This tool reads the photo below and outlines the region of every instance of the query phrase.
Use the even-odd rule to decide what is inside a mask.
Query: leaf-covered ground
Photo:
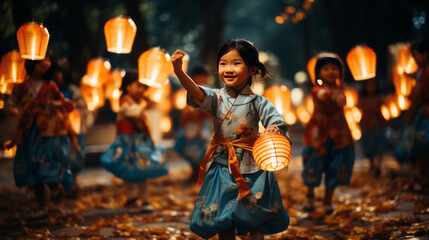
[[[12,185],[3,184],[0,190],[0,239],[200,239],[189,230],[189,221],[199,189],[194,183],[186,182],[190,172],[189,166],[172,167],[168,176],[155,180],[149,181],[150,200],[156,211],[149,213],[141,213],[141,201],[137,201],[132,207],[126,206],[127,200],[136,194],[137,189],[124,183],[100,168],[87,170],[79,175],[80,191],[77,199],[63,199],[59,205],[50,204],[48,218],[35,220],[28,217],[36,208],[34,197],[29,189],[18,189]],[[276,173],[281,190],[284,204],[291,218],[291,226],[280,234],[268,235],[264,239],[429,239],[429,193],[415,193],[410,190],[411,178],[410,167],[398,165],[390,156],[384,159],[382,174],[379,178],[374,178],[368,171],[368,164],[366,160],[357,161],[350,186],[337,188],[334,198],[335,213],[326,216],[320,207],[323,196],[323,185],[316,190],[316,211],[309,213],[303,211],[302,206],[305,196],[305,189],[301,177],[302,164],[299,158],[294,159],[287,170]],[[11,169],[11,161],[5,161],[1,164],[2,169]],[[236,239],[249,239],[249,236],[240,236]]]

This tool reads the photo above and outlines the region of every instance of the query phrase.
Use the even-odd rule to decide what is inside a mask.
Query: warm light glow
[[[390,112],[388,108],[385,104],[382,104],[380,108],[382,114],[386,121],[387,119],[387,121],[390,120]]]
[[[304,97],[304,93],[302,89],[298,88],[293,88],[291,91],[291,101],[293,106],[299,106],[302,102]]]
[[[104,93],[106,99],[118,99],[120,95],[120,89],[119,91],[122,81],[123,77],[125,74],[125,70],[116,69],[112,71],[111,71],[109,76],[106,81],[104,85],[105,90]]]
[[[0,84],[0,93],[6,95],[11,95],[15,84],[11,83],[2,83],[4,84]]]
[[[289,89],[285,86],[284,85],[280,86],[273,86],[267,89],[263,95],[265,97],[269,99],[271,103],[272,103],[279,113],[283,115],[285,113],[289,112],[291,109],[291,98]]]
[[[355,117],[356,111],[357,110],[360,114],[360,111],[355,107],[353,108],[344,108],[344,110],[346,121],[351,132],[353,140],[356,141],[357,141],[361,138],[361,134],[362,134],[360,126],[358,124],[359,121],[356,121],[356,115]]]
[[[80,134],[81,130],[81,116],[80,112],[76,109],[73,110],[73,111],[69,113],[69,121],[72,128],[76,134]]]
[[[297,119],[296,120],[296,116],[295,113],[291,112],[289,112],[285,114],[284,117],[285,121],[288,125],[292,125],[295,124]]]
[[[408,110],[411,105],[411,101],[408,98],[408,97],[402,95],[398,95],[397,103],[401,111],[403,111]]]
[[[111,67],[110,62],[102,58],[98,58],[90,60],[87,66],[87,71],[85,75],[82,79],[82,84],[88,85],[94,87],[100,87],[109,79],[110,75],[110,71]]]
[[[105,101],[104,96],[104,92],[102,87],[94,87],[87,85],[81,85],[80,89],[81,91],[82,96],[87,104],[88,108],[88,110],[93,111],[98,108],[104,106]]]
[[[138,61],[139,70],[139,81],[142,83],[152,87],[159,88],[163,87],[164,83],[167,79],[172,70],[172,66],[169,54],[163,51],[159,48],[153,48],[148,50],[141,54]]]
[[[393,83],[397,94],[403,95],[405,96],[409,96],[416,82],[415,79],[405,75],[404,73],[404,69],[398,65],[397,66],[393,68]]]
[[[163,133],[168,133],[172,128],[172,120],[170,116],[163,116],[161,119],[160,124],[160,128]]]
[[[417,64],[412,56],[410,49],[410,45],[408,43],[400,48],[398,52],[397,59],[398,66],[400,66],[403,70],[404,68],[405,73],[409,74],[417,72],[418,68]]]
[[[134,22],[131,18],[127,17],[115,17],[106,22],[104,29],[105,36],[106,40],[107,51],[122,54],[131,52],[134,40],[136,34],[137,28]]]
[[[37,60],[41,60],[45,58],[49,40],[49,33],[47,29],[42,24],[34,22],[30,22],[32,23],[25,24],[19,28],[17,32],[17,36],[21,57],[24,59]]]
[[[307,75],[304,71],[298,71],[295,75],[294,77],[295,81],[297,84],[301,84],[306,82],[308,78]]]
[[[307,71],[314,86],[315,85],[316,85],[315,67],[318,57],[317,59],[317,57],[316,55],[315,57],[311,58],[307,63]],[[321,85],[320,83],[319,85]]]
[[[347,87],[344,89],[344,93],[346,98],[346,107],[352,108],[358,104],[358,98],[359,94],[358,94],[357,90],[351,87]]]
[[[25,60],[22,58],[21,59],[21,55],[18,51],[14,50],[7,53],[2,57],[1,62],[1,71],[4,78],[5,83],[19,83],[23,82],[26,76],[25,64]]]
[[[0,100],[0,109],[3,109],[4,107],[4,102],[1,98]]]
[[[366,46],[355,46],[347,55],[346,60],[350,70],[355,80],[364,80],[374,78],[376,75],[376,55],[374,51],[370,48]]]
[[[253,147],[253,156],[259,168],[265,171],[277,171],[282,169],[288,166],[290,162],[291,154],[291,148],[289,140],[284,136],[280,134],[270,133],[272,134],[264,134],[259,137],[256,141]]]
[[[0,150],[0,157],[3,158],[14,158],[16,153],[17,148],[16,144],[15,146],[9,149],[5,149],[5,148],[2,150]],[[9,140],[7,141],[5,141],[4,144],[5,145],[9,144],[11,141]]]
[[[174,94],[173,99],[174,103],[174,107],[177,109],[182,110],[187,106],[187,93],[185,89],[178,89]]]
[[[311,115],[308,111],[304,104],[297,107],[297,114],[298,118],[301,123],[301,124],[305,125],[309,122]]]
[[[313,114],[314,110],[314,104],[313,99],[311,95],[308,95],[305,100],[305,105],[307,112],[311,115]]]
[[[355,106],[351,108],[351,111],[354,121],[358,123],[359,122],[361,121],[362,117],[362,113],[360,109],[357,107]]]

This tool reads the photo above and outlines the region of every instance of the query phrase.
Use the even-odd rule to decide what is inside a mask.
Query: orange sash
[[[206,167],[207,163],[212,156],[218,145],[222,145],[228,148],[228,159],[231,172],[237,184],[239,195],[239,201],[250,193],[250,189],[247,184],[248,180],[244,179],[239,169],[238,162],[235,151],[234,146],[242,148],[246,150],[252,151],[253,145],[257,138],[257,136],[253,137],[248,137],[234,140],[230,141],[224,137],[214,133],[211,139],[209,147],[204,158],[200,163],[199,177],[197,182],[200,186],[203,183],[206,171]]]

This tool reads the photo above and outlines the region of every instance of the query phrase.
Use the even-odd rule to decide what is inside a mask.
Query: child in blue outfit
[[[325,193],[323,204],[324,209],[327,214],[333,213],[332,198],[336,187],[342,185],[348,185],[350,181],[355,157],[353,141],[348,125],[345,118],[343,109],[346,103],[346,99],[343,90],[344,64],[336,54],[325,54],[317,59],[315,70],[315,75],[317,78],[317,84],[312,88],[311,93],[314,103],[314,111],[311,118],[305,128],[304,137],[304,143],[306,146],[303,151],[303,165],[304,167],[302,175],[304,183],[308,188],[307,197],[304,206],[304,210],[309,211],[314,211],[314,201],[315,197],[314,188],[320,185],[324,173]]]
[[[149,202],[146,180],[156,178],[167,174],[168,170],[164,165],[160,163],[160,158],[162,153],[153,143],[146,120],[144,109],[145,107],[144,92],[147,87],[138,81],[138,72],[134,69],[129,69],[123,79],[121,87],[122,93],[120,101],[120,108],[116,122],[117,132],[116,139],[102,155],[100,161],[103,166],[110,172],[122,179],[131,183],[137,183],[140,190],[140,199],[142,202],[142,211],[149,211],[153,210]],[[128,204],[138,202],[136,197],[129,199]]]
[[[248,41],[241,39],[227,41],[220,49],[217,56],[217,68],[219,78],[225,83],[226,87],[221,89],[212,89],[199,86],[182,71],[182,60],[184,52],[177,50],[171,57],[175,73],[188,93],[188,104],[199,109],[210,113],[213,119],[214,133],[205,157],[200,163],[200,170],[198,183],[202,185],[191,219],[190,229],[199,236],[208,239],[219,233],[219,239],[235,239],[235,234],[242,235],[249,233],[253,239],[263,239],[263,234],[271,234],[280,232],[288,228],[290,219],[283,205],[277,181],[273,172],[260,170],[252,156],[252,146],[258,135],[258,124],[260,120],[268,133],[275,133],[287,135],[287,126],[282,117],[268,99],[253,93],[250,86],[255,75],[266,76],[267,70],[259,60],[257,49]]]

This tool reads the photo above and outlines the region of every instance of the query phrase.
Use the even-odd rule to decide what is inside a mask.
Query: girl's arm
[[[171,56],[171,60],[174,68],[175,73],[182,85],[186,90],[189,94],[191,96],[195,98],[201,102],[203,102],[205,98],[205,94],[203,90],[201,90],[193,80],[183,71],[182,66],[182,60],[185,55],[185,53],[184,52],[180,50],[176,50],[174,54]]]

